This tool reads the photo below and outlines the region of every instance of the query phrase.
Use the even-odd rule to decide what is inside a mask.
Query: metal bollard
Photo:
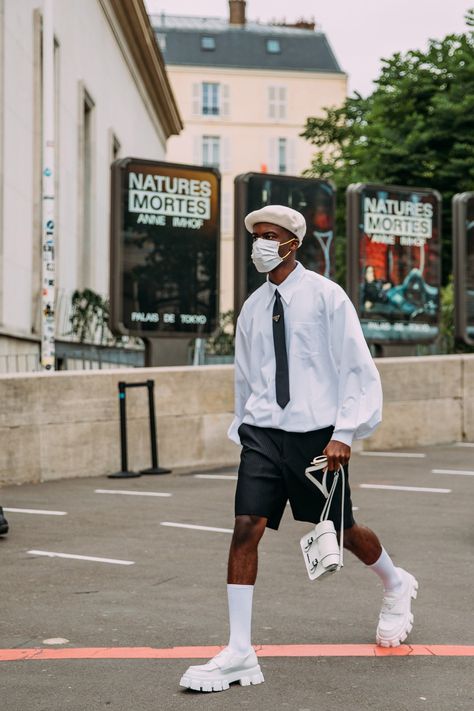
[[[154,395],[154,380],[148,380],[144,382],[128,383],[122,381],[118,382],[119,398],[120,428],[121,460],[121,470],[112,474],[108,475],[108,478],[135,478],[144,475],[157,475],[170,473],[171,470],[159,466],[158,459],[158,451],[156,437],[156,425]],[[148,393],[149,416],[150,438],[152,466],[138,472],[133,471],[128,468],[127,422],[126,407],[126,388],[147,387]]]

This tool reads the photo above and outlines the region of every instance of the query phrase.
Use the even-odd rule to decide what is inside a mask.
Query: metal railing
[[[35,352],[18,353],[4,354],[0,354],[0,374],[28,372],[35,372],[41,370],[39,350]]]

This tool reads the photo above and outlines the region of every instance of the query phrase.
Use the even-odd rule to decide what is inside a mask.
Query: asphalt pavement
[[[225,575],[233,518],[234,470],[178,474],[125,480],[81,479],[0,488],[0,503],[10,524],[10,534],[0,538],[0,705],[3,711],[79,711],[109,709],[116,711],[168,711],[207,708],[225,711],[256,707],[261,711],[366,711],[474,711],[473,528],[474,483],[474,446],[451,445],[373,455],[353,454],[350,477],[356,520],[374,529],[395,561],[418,577],[420,592],[414,604],[415,626],[405,645],[395,654],[376,656],[373,645],[383,590],[377,577],[347,553],[343,571],[322,581],[308,581],[298,541],[310,526],[292,520],[289,506],[279,531],[268,531],[262,539],[254,600],[253,641],[260,651],[265,683],[254,687],[233,686],[226,692],[205,694],[181,690],[178,685],[183,670],[211,652],[196,647],[221,648],[228,640]]]

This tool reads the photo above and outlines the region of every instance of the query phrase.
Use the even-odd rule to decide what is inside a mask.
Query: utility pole
[[[42,54],[42,114],[42,252],[41,343],[41,365],[43,370],[53,371],[55,367],[55,244],[55,157],[54,94],[54,45],[53,0],[44,0],[43,11]]]

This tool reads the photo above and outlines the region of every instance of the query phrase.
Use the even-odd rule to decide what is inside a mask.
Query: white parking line
[[[360,484],[359,487],[369,489],[393,490],[404,491],[422,492],[431,493],[451,493],[452,489],[438,488],[416,487],[407,486],[389,485],[363,484]]]
[[[31,555],[44,556],[54,558],[61,558],[105,563],[121,565],[133,565],[135,561],[130,561],[124,560],[81,555],[35,550],[30,550],[26,552]]]
[[[135,491],[125,490],[96,489],[94,493],[103,494],[114,494],[119,495],[140,496],[163,497],[171,497],[172,495],[171,493],[153,492]]]
[[[207,474],[195,474],[194,477],[200,479],[207,479],[214,480],[212,479],[223,480],[236,480],[238,479],[237,475],[223,475],[215,474],[217,475]]]
[[[62,516],[67,515],[67,512],[60,511],[56,511],[33,509],[11,508],[4,507],[3,510],[9,513],[17,513],[34,514],[43,515]]]
[[[199,525],[187,524],[171,522],[161,522],[161,525],[164,526],[182,528],[196,530],[209,531],[214,532],[233,533],[233,529],[222,528],[205,526]]]
[[[434,474],[460,475],[463,476],[474,476],[474,471],[472,470],[463,470],[441,469],[433,469],[432,472]]]
[[[474,447],[474,443],[470,442],[457,442],[456,444],[455,442],[455,446],[462,447]]]
[[[395,452],[390,452],[368,451],[357,452],[362,456],[383,457],[406,458],[423,458],[427,457],[425,453],[417,453]]]

